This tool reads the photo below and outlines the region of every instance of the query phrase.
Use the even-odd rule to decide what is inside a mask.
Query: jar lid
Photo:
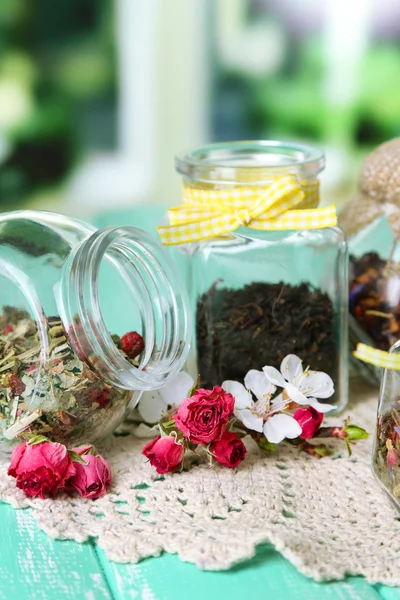
[[[324,153],[316,148],[305,144],[295,143],[286,143],[278,141],[238,141],[234,142],[212,144],[181,153],[175,159],[176,170],[182,175],[193,180],[205,182],[216,182],[232,184],[267,183],[271,181],[271,177],[287,174],[293,174],[302,177],[314,177],[323,170],[325,163]]]

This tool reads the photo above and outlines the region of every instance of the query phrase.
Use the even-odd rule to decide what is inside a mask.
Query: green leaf
[[[188,396],[189,398],[193,396],[198,388],[199,388],[200,379],[200,375],[198,375],[196,380],[190,390]]]
[[[347,435],[347,439],[353,441],[364,439],[367,439],[369,436],[368,432],[362,428],[356,425],[349,424],[345,427],[344,431],[345,431]]]
[[[166,435],[170,435],[173,431],[178,432],[175,421],[176,420],[172,419],[164,422],[160,422],[159,424],[162,430]]]
[[[72,461],[80,464],[87,465],[87,462],[85,461],[84,460],[81,455],[80,455],[74,451],[70,450],[68,450],[68,452],[70,456]]]
[[[50,441],[46,436],[42,435],[33,435],[33,436],[27,438],[27,444],[31,446],[34,445],[44,442],[50,442]]]
[[[276,451],[276,444],[274,444],[270,442],[264,437],[260,437],[260,438],[261,439],[257,440],[257,443],[261,450],[262,450],[267,453],[270,453]]]
[[[316,446],[315,449],[315,453],[320,457],[332,456],[332,450],[326,446]]]

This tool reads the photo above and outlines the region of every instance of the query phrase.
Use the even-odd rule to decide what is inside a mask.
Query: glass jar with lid
[[[249,370],[271,366],[279,368],[285,355],[294,354],[302,359],[304,368],[329,373],[335,385],[335,396],[329,400],[342,409],[346,404],[348,391],[347,356],[347,248],[343,232],[336,226],[324,227],[324,221],[317,217],[307,220],[307,227],[301,226],[303,213],[318,206],[319,192],[318,176],[324,167],[324,155],[309,145],[264,141],[213,144],[181,154],[176,159],[176,168],[183,178],[183,206],[169,210],[169,225],[159,227],[162,243],[177,245],[185,257],[185,264],[179,259],[186,272],[195,324],[195,339],[192,371],[200,373],[200,382],[204,387],[220,384],[225,380],[242,380]],[[287,187],[296,189],[294,201]],[[282,228],[274,220],[287,219]]]
[[[54,213],[35,211],[21,211],[0,215],[0,449],[4,451],[19,441],[25,434],[40,434],[69,446],[96,441],[113,431],[138,400],[142,391],[161,387],[180,371],[187,358],[191,333],[189,309],[185,289],[173,263],[157,240],[141,230],[130,227],[106,227],[99,230],[86,223]]]
[[[379,146],[367,156],[360,171],[357,194],[341,213],[340,222],[348,238],[350,257],[349,280],[349,304],[350,316],[349,325],[351,350],[355,349],[358,342],[386,352],[400,337],[400,138],[395,138]],[[379,385],[381,378],[381,368],[363,362],[352,357],[352,361],[357,371],[373,384]]]
[[[374,441],[373,458],[373,471],[380,485],[389,496],[399,510],[400,508],[400,391],[400,341],[390,348],[388,357],[384,361],[392,366],[383,369],[378,407],[376,433]]]

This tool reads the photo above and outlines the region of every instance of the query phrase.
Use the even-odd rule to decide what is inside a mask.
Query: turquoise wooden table
[[[361,577],[351,577],[344,581],[331,583],[316,583],[299,574],[293,566],[269,546],[261,546],[253,559],[226,572],[202,572],[191,564],[181,562],[176,556],[168,555],[145,560],[135,566],[110,563],[94,542],[80,544],[70,541],[54,541],[38,529],[28,509],[16,511],[6,504],[0,504],[0,600],[111,600],[221,600],[241,600],[248,597],[257,600],[393,600],[400,599],[400,590],[378,585],[371,586]],[[98,226],[113,224],[133,225],[154,232],[154,224],[158,221],[163,209],[144,210],[114,213],[102,216],[95,221]]]

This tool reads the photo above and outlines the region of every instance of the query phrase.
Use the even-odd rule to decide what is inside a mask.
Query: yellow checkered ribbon
[[[157,227],[163,245],[174,245],[197,241],[229,233],[241,226],[246,226],[260,230],[292,230],[331,227],[337,224],[336,207],[332,206],[317,208],[319,199],[319,180],[301,185],[294,176],[289,175],[278,178],[266,188],[248,187],[241,187],[225,190],[215,190],[201,189],[185,186],[183,192],[183,204],[168,210],[169,224]]]
[[[376,349],[367,345],[361,343],[357,345],[356,350],[352,353],[355,357],[364,362],[380,367],[396,370],[400,370],[400,355]]]

